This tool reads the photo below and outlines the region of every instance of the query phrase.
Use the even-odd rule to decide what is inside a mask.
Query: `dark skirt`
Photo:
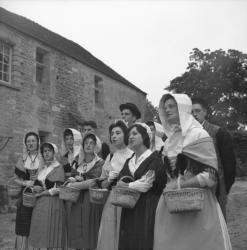
[[[81,191],[80,195],[76,203],[72,203],[71,210],[69,218],[68,237],[68,244],[69,248],[80,249],[95,249],[97,246],[98,234],[101,218],[103,207],[102,205],[98,205],[96,204],[90,203],[89,198],[89,190],[85,191]]]
[[[19,236],[24,236],[28,237],[30,232],[30,227],[32,214],[33,208],[31,207],[27,207],[23,206],[22,199],[22,197],[21,197],[18,202],[17,207],[16,219],[15,230],[15,234]]]
[[[64,203],[58,196],[43,196],[38,199],[33,212],[31,224],[31,229],[29,238],[29,242],[31,246],[38,248],[63,248],[67,245],[66,228],[66,215]]]
[[[159,198],[158,194],[151,193],[146,193],[142,194],[135,207],[131,209],[123,208],[122,210],[120,226],[119,245],[118,250],[152,250],[153,248],[154,227],[155,217],[155,213]]]

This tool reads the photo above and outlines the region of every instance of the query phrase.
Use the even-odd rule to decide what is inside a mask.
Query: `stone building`
[[[28,131],[35,131],[40,134],[42,141],[48,140],[61,146],[61,136],[64,129],[70,127],[78,129],[83,121],[93,119],[97,122],[102,139],[108,141],[108,125],[120,116],[119,105],[125,102],[134,102],[144,112],[146,97],[146,93],[138,88],[83,48],[77,44],[49,30],[30,20],[0,8],[0,112],[1,116],[0,123],[0,184],[6,183],[7,178],[13,174],[13,167],[18,156],[22,153],[23,135]]]

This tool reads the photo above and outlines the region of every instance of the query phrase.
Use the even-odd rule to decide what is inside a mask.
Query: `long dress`
[[[194,249],[207,250],[230,250],[231,246],[224,218],[215,194],[215,188],[206,188],[205,191],[204,206],[202,211],[173,214],[169,212],[163,195],[160,198],[156,213],[155,230],[154,250],[190,250]],[[208,166],[206,166],[202,163],[192,160],[194,159],[187,158],[187,166],[191,166],[185,170],[185,178],[189,179],[195,176],[202,168],[204,173],[208,172],[211,178],[217,179],[217,172]]]
[[[122,210],[120,226],[119,243],[119,250],[153,250],[153,237],[154,229],[155,213],[159,198],[162,191],[166,183],[166,176],[162,161],[159,154],[156,150],[148,157],[143,161],[134,173],[133,177],[129,168],[129,160],[127,160],[121,172],[120,171],[119,179],[123,176],[132,176],[135,180],[139,179],[146,173],[150,170],[155,170],[155,179],[152,186],[146,193],[142,193],[134,208],[130,209],[124,208]]]
[[[72,204],[68,222],[69,223],[68,228],[68,247],[74,249],[95,249],[97,245],[98,234],[103,206],[91,203],[89,199],[89,190],[87,189],[85,190],[81,190],[80,195],[77,202]],[[102,167],[104,163],[103,159],[99,159],[90,170],[83,174],[85,180],[96,178],[100,177],[102,171]]]
[[[22,196],[22,191],[21,194],[18,198],[17,203],[16,221],[15,226],[15,234],[17,235],[15,245],[15,249],[17,250],[28,249],[28,238],[30,231],[31,218],[33,209],[32,207],[27,207],[23,205]],[[24,154],[24,155],[20,157],[16,165],[15,170],[15,175],[19,178],[25,181],[28,180],[33,180],[33,182],[36,178],[36,174],[38,170],[38,168],[32,169],[28,169],[29,165],[33,164],[34,165],[39,166],[41,161],[41,157],[39,154],[30,162],[31,164],[27,162],[30,161],[28,154]]]
[[[98,239],[97,250],[117,250],[118,248],[119,229],[120,225],[121,212],[122,208],[112,205],[110,201],[112,194],[111,190],[104,207],[101,220]],[[108,155],[102,170],[101,178],[107,178],[110,171],[115,171],[120,172],[124,165],[125,161],[133,155],[133,151],[128,148],[118,150],[112,155]]]
[[[184,175],[185,181],[183,186],[204,188],[204,205],[201,211],[193,212],[186,212],[173,214],[169,212],[163,195],[161,195],[156,212],[154,236],[154,250],[231,250],[231,245],[225,222],[215,195],[219,193],[217,186],[219,177],[216,154],[212,139],[199,123],[191,114],[192,107],[192,103],[189,97],[184,94],[174,94],[170,93],[162,96],[159,105],[159,115],[167,138],[164,144],[163,153],[165,157],[165,167],[169,176],[172,178],[176,177],[180,174]],[[177,124],[168,122],[170,114],[164,107],[169,104],[167,101],[172,98],[173,100],[173,105],[177,104],[177,112],[175,108],[172,112],[177,118]],[[175,187],[175,183],[168,185],[168,187]]]
[[[51,196],[50,194],[41,196],[37,199],[36,204],[33,210],[29,240],[31,246],[39,249],[43,248],[56,249],[64,249],[67,243],[66,240],[66,215],[65,208],[63,200],[60,200],[58,195]],[[47,175],[44,183],[47,190],[48,189],[53,188],[56,183],[57,188],[63,183],[65,179],[63,166],[59,165]],[[37,180],[35,184],[39,184]],[[43,184],[39,182],[40,186]]]

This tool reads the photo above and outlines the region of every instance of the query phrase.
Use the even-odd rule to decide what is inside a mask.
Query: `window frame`
[[[95,105],[98,109],[99,108],[103,109],[104,107],[104,91],[103,82],[103,78],[97,75],[95,75],[94,78],[94,97]]]
[[[46,58],[45,58],[47,53],[48,52],[43,49],[39,47],[36,47],[35,58],[35,64],[36,62],[35,71],[35,81],[40,84],[42,84],[44,81],[44,75],[46,68]],[[38,79],[37,74],[38,70],[36,69],[42,70],[40,71],[41,73],[41,80]],[[42,60],[38,60],[38,56],[36,55],[41,55]]]
[[[2,47],[2,50],[0,52],[2,55],[2,60],[0,62],[1,67],[0,70],[0,82],[7,85],[11,85],[12,81],[12,73],[11,75],[12,69],[12,60],[13,46],[7,42],[1,39],[0,40],[0,47]],[[9,51],[9,53],[8,55],[9,59],[8,64],[6,63],[4,63],[4,56],[5,58],[4,49],[5,51],[4,47],[7,47]],[[6,65],[8,66],[8,72],[5,72],[4,69],[4,65]],[[8,81],[6,81],[4,80],[4,76],[6,73],[8,77]]]

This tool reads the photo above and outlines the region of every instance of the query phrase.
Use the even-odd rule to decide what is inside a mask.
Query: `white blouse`
[[[132,156],[134,152],[127,147],[126,148],[118,150],[115,151],[111,159],[111,155],[109,154],[106,159],[102,169],[102,173],[101,178],[105,178],[104,179],[108,177],[110,171],[114,171],[119,173],[122,169],[126,160]]]
[[[155,179],[155,174],[153,170],[150,170],[142,176],[141,179],[135,180],[137,181],[131,182],[129,183],[129,187],[143,193],[147,192],[152,186]],[[136,161],[136,155],[133,156],[129,162],[129,169],[132,175],[133,177],[136,170],[137,170],[143,161],[149,157],[152,153],[153,152],[149,149],[147,149]],[[151,175],[148,173],[151,172]]]
[[[143,161],[147,158],[152,154],[152,151],[149,149],[147,149],[136,161],[136,155],[135,155],[130,159],[129,164],[129,169],[132,175],[133,177],[135,172],[136,171]]]

